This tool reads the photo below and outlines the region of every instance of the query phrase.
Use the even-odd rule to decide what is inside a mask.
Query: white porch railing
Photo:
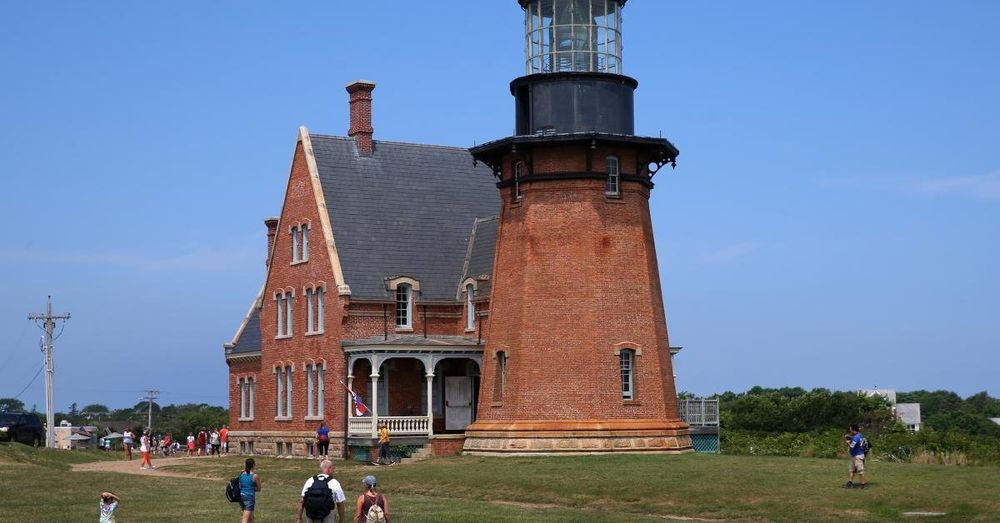
[[[382,416],[376,417],[367,416],[365,417],[351,417],[348,424],[350,436],[375,436],[377,423],[382,422],[387,424],[390,436],[417,435],[431,435],[429,420],[427,416]]]
[[[373,417],[352,417],[348,419],[349,433],[350,436],[372,436],[374,428]]]

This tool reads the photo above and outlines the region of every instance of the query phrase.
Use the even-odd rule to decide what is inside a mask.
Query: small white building
[[[896,418],[906,426],[907,430],[914,432],[918,432],[921,427],[921,412],[919,403],[897,403],[894,412]]]
[[[867,396],[881,396],[890,404],[894,418],[901,422],[910,432],[919,432],[921,425],[920,403],[897,403],[897,395],[894,389],[876,389],[863,389],[858,392]]]

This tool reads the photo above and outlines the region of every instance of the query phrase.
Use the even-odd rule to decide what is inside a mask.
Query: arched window
[[[412,288],[410,284],[399,284],[396,288],[396,328],[412,328]]]
[[[520,181],[523,175],[522,170],[523,172],[522,162],[518,161],[514,163],[513,172],[513,195],[515,200],[520,200],[521,196],[520,185]]]
[[[616,196],[620,194],[619,165],[618,157],[612,156],[608,156],[606,159],[606,172],[607,176],[606,181],[606,187],[605,191],[607,195],[612,195]]]
[[[497,363],[496,368],[495,385],[494,390],[495,394],[494,401],[502,401],[505,388],[506,364],[507,357],[505,351],[498,351],[496,354],[496,361]]]
[[[619,352],[621,377],[622,397],[623,400],[631,400],[635,399],[635,351],[631,349],[624,349]]]
[[[276,337],[288,337],[293,335],[293,316],[294,294],[291,292],[283,292],[275,294],[277,318],[277,333]]]
[[[472,284],[468,284],[466,287],[466,293],[467,325],[466,330],[474,330],[476,326],[475,309],[475,305],[473,301],[474,292],[474,288]]]

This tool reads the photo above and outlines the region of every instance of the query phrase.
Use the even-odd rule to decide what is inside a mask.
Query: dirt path
[[[207,478],[174,470],[175,467],[193,464],[200,458],[194,457],[179,457],[175,458],[168,458],[152,459],[153,464],[157,468],[141,470],[138,459],[130,461],[98,461],[73,465],[72,470],[76,472],[111,472],[149,476],[176,477],[206,479],[221,479],[219,478]],[[173,470],[162,470],[169,465]]]

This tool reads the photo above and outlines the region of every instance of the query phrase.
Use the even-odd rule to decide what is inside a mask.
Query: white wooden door
[[[463,430],[472,423],[472,377],[448,376],[445,380],[445,430]]]

